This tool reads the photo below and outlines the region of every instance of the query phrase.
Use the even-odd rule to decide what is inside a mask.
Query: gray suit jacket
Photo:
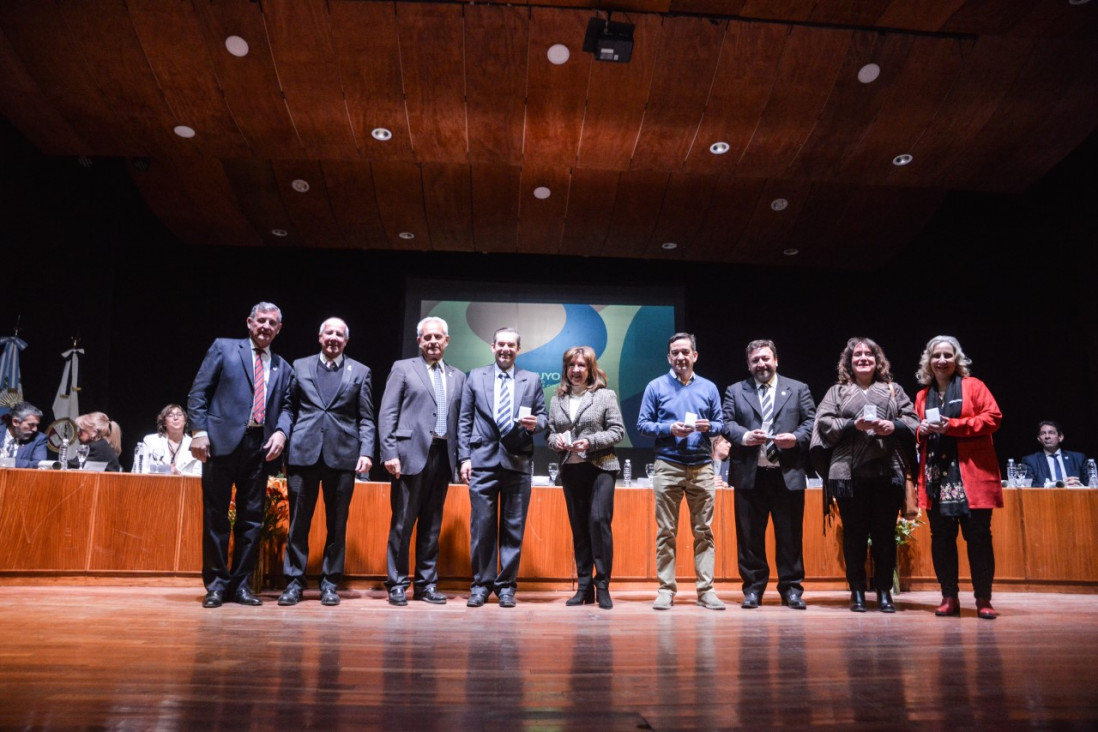
[[[778,374],[778,392],[775,396],[772,433],[793,433],[796,438],[795,448],[779,449],[778,460],[788,490],[804,490],[806,486],[805,468],[816,408],[806,384]],[[730,463],[730,484],[737,490],[754,488],[757,465],[762,445],[749,447],[742,445],[744,433],[762,427],[761,409],[755,379],[749,378],[727,388],[723,402],[724,434],[731,444]]]
[[[532,473],[533,434],[544,430],[547,423],[546,409],[540,380],[533,372],[514,368],[514,382],[513,416],[517,417],[519,406],[530,406],[532,415],[537,418],[537,426],[532,434],[516,424],[502,436],[494,418],[494,380],[498,369],[494,364],[474,369],[468,374],[463,392],[458,429],[459,443],[459,461],[470,460],[474,468],[501,468],[518,472]]]
[[[375,444],[375,430],[371,388],[371,373],[369,367],[344,356],[341,384],[330,402],[325,402],[318,389],[316,371],[320,356],[315,354],[309,357],[298,359],[293,364],[294,379],[291,389],[291,411],[294,416],[286,462],[296,466],[312,466],[323,456],[324,464],[333,469],[354,471],[359,456],[373,457]]]
[[[606,471],[619,471],[619,463],[612,447],[624,438],[625,431],[624,424],[615,393],[606,387],[592,392],[588,392],[582,397],[573,422],[569,414],[567,397],[554,396],[549,407],[549,438],[570,430],[572,442],[586,438],[591,444],[585,460]],[[562,462],[568,458],[569,453],[562,451],[559,456]]]
[[[437,416],[437,408],[432,381],[426,362],[421,356],[394,362],[387,380],[379,412],[380,456],[381,461],[399,458],[403,475],[417,475],[425,469]],[[458,424],[462,393],[466,378],[464,373],[443,362],[447,408],[447,444],[452,476],[458,468]]]

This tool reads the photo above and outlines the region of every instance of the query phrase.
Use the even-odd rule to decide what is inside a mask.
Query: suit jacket
[[[39,431],[29,442],[18,445],[15,457],[15,467],[20,468],[37,468],[40,461],[49,459],[47,448],[48,440],[46,436]]]
[[[251,416],[254,389],[253,382],[254,358],[253,345],[250,339],[219,338],[214,341],[204,358],[188,395],[188,414],[192,432],[207,431],[210,441],[210,455],[219,457],[231,454],[240,444]],[[266,391],[267,398],[264,434],[268,439],[276,430],[290,436],[292,417],[290,406],[291,369],[285,360],[272,352]],[[270,470],[276,470],[278,461],[269,464]]]
[[[1033,486],[1044,486],[1046,481],[1053,480],[1045,453],[1042,451],[1022,457],[1022,463],[1028,467],[1029,476],[1033,478]],[[1077,477],[1085,484],[1087,480],[1086,463],[1088,458],[1082,453],[1060,449],[1065,471],[1065,477]]]
[[[792,433],[796,438],[796,445],[792,448],[778,450],[778,463],[788,490],[804,490],[806,486],[806,461],[815,417],[816,407],[807,385],[779,374],[773,409],[773,433]],[[756,382],[753,377],[727,387],[723,402],[724,434],[731,444],[730,461],[730,484],[737,490],[754,488],[759,455],[764,445],[745,447],[742,443],[745,432],[762,428],[763,420]]]
[[[379,413],[380,457],[382,461],[399,458],[402,474],[417,475],[425,469],[437,416],[437,408],[431,376],[426,362],[421,356],[395,362],[387,379]],[[462,394],[466,379],[465,373],[443,362],[447,406],[446,421],[447,447],[452,475],[458,470],[458,427]]]
[[[548,415],[549,437],[570,430],[572,442],[586,438],[591,444],[586,453],[586,460],[602,470],[619,471],[619,463],[612,447],[624,438],[625,431],[624,424],[615,393],[607,388],[601,388],[593,392],[586,392],[581,399],[574,422],[569,415],[568,398],[554,396],[551,402]],[[564,461],[572,454],[562,450],[559,454],[560,461]]]
[[[287,455],[288,465],[309,466],[316,464],[323,456],[324,464],[333,469],[353,471],[360,456],[373,457],[375,445],[375,430],[370,369],[361,363],[344,356],[340,386],[329,402],[320,393],[317,381],[317,369],[320,359],[319,354],[294,360],[290,402],[293,419]]]
[[[458,449],[459,461],[470,460],[474,468],[499,468],[532,474],[533,434],[545,430],[547,423],[547,414],[540,379],[530,371],[514,368],[513,416],[517,417],[519,406],[531,407],[531,414],[537,418],[537,426],[532,434],[517,424],[502,435],[494,419],[494,381],[498,372],[498,367],[494,364],[474,369],[468,374],[463,391],[458,428],[459,445]]]

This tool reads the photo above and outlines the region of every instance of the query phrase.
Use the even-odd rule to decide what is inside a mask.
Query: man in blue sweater
[[[655,438],[655,471],[652,479],[657,527],[656,557],[659,588],[654,610],[671,609],[677,586],[675,572],[676,538],[680,505],[685,494],[693,530],[696,579],[699,606],[722,611],[725,607],[713,588],[715,551],[711,527],[715,502],[715,486],[711,452],[711,438],[721,434],[723,427],[721,397],[714,383],[695,374],[694,367],[698,354],[694,334],[679,332],[670,337],[668,359],[672,370],[647,384],[638,418],[638,429],[643,434]]]

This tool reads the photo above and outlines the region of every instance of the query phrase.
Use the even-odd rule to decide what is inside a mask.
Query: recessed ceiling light
[[[410,240],[415,238],[415,235],[411,232],[406,231],[398,233],[398,237],[405,240]]]
[[[90,157],[84,156],[80,156],[76,158],[76,161],[81,167],[88,168],[92,167],[93,163]]]
[[[777,198],[771,202],[770,206],[773,210],[777,212],[785,210],[788,206],[788,200],[784,198]]]
[[[894,166],[900,167],[905,166],[909,164],[913,161],[913,156],[905,153],[906,154],[900,154],[893,158],[892,162]]]
[[[864,84],[868,84],[873,82],[879,77],[880,71],[880,66],[874,63],[869,63],[862,67],[858,72],[857,77],[860,82]]]
[[[548,60],[555,65],[561,65],[567,62],[570,57],[570,50],[566,45],[558,43],[549,47],[547,54]]]
[[[661,248],[668,251],[676,249],[678,245],[674,242],[665,242],[661,244]]]
[[[1087,3],[1091,1],[1089,0],[1069,0],[1069,4],[1072,5],[1082,5]]]
[[[185,125],[176,125],[173,130],[175,134],[182,138],[191,138],[195,137],[196,133],[194,129]]]
[[[381,127],[373,129],[371,133],[372,137],[380,141],[387,141],[391,139],[393,135],[389,129]]]
[[[300,193],[306,193],[310,188],[310,184],[306,180],[300,179],[296,179],[292,181],[291,185],[294,190]]]
[[[544,186],[539,186],[534,189],[533,193],[534,197],[540,200],[548,199],[551,195],[551,191],[548,187]]]
[[[249,51],[249,46],[246,40],[239,36],[233,35],[225,38],[225,44],[226,48],[230,54],[236,57],[243,57],[247,55]]]
[[[283,229],[277,228],[270,230],[272,234],[277,237],[283,238],[288,236],[288,232]]]
[[[783,251],[783,255],[788,256],[795,256],[799,254],[799,250],[795,248],[788,248]]]
[[[721,155],[727,153],[730,149],[730,145],[726,142],[720,141],[712,144],[709,149],[712,154],[717,155]]]

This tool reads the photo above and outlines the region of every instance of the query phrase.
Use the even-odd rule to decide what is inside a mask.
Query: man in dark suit
[[[39,462],[48,459],[47,446],[47,437],[38,431],[43,412],[29,402],[21,401],[10,407],[10,418],[0,451],[0,456],[14,459],[16,468],[36,468]]]
[[[260,302],[253,307],[247,321],[250,338],[242,339],[217,338],[208,350],[188,395],[189,420],[193,430],[191,452],[203,465],[203,581],[207,590],[203,607],[218,608],[226,598],[245,605],[262,605],[247,584],[258,558],[259,538],[264,516],[268,472],[275,473],[291,427],[290,396],[291,374],[287,363],[269,350],[282,325],[280,309],[272,303]],[[230,526],[228,512],[234,483],[236,487],[236,522]],[[235,539],[231,570],[227,558],[230,531]]]
[[[1042,451],[1022,457],[1022,463],[1028,467],[1029,477],[1033,478],[1032,485],[1038,487],[1055,485],[1059,483],[1068,486],[1078,486],[1085,485],[1087,481],[1087,457],[1082,453],[1064,450],[1060,447],[1064,437],[1059,423],[1048,419],[1039,423],[1038,441],[1042,447]]]
[[[473,578],[468,607],[481,607],[494,589],[501,607],[514,607],[520,556],[531,491],[533,435],[547,427],[547,413],[540,379],[535,373],[515,368],[515,359],[521,349],[519,333],[513,328],[501,328],[494,334],[492,347],[496,363],[471,371],[464,385],[458,429],[461,479],[469,484],[471,559]]]
[[[289,437],[287,485],[290,509],[290,526],[284,562],[287,585],[277,602],[282,606],[296,605],[302,598],[309,555],[309,532],[319,493],[323,486],[326,525],[326,537],[320,577],[321,603],[328,606],[339,605],[340,599],[337,589],[343,575],[346,552],[346,528],[356,473],[369,473],[375,445],[375,431],[370,368],[343,355],[349,336],[349,327],[340,318],[329,318],[322,323],[319,332],[320,354],[298,359],[293,363],[293,383],[291,389],[292,430]]]
[[[465,374],[442,361],[449,342],[448,324],[439,317],[427,317],[417,325],[416,337],[421,356],[395,362],[387,380],[379,414],[381,460],[391,477],[390,500],[392,515],[387,547],[387,586],[390,605],[403,606],[407,604],[407,589],[411,583],[409,576],[409,550],[413,529],[416,533],[415,599],[434,604],[446,604],[446,597],[437,590],[437,572],[438,544],[447,489],[458,468],[458,421]]]
[[[765,534],[768,521],[772,518],[775,532],[779,592],[783,604],[793,609],[805,609],[803,590],[804,569],[802,543],[806,462],[816,408],[807,385],[777,374],[778,361],[775,343],[768,340],[756,340],[748,344],[746,351],[750,378],[728,387],[723,400],[724,434],[731,444],[731,481],[734,491],[738,560],[744,595],[742,608],[758,608],[770,576],[765,551]]]

